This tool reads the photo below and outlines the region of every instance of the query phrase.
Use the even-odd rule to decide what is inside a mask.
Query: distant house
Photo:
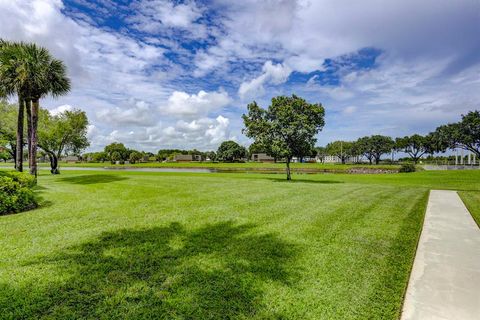
[[[81,160],[81,158],[77,156],[64,156],[66,157],[62,157],[61,160],[63,162],[71,163],[80,162]]]
[[[193,156],[191,155],[190,155],[179,154],[175,155],[173,160],[177,162],[189,162],[193,161]]]
[[[180,162],[187,162],[202,161],[203,159],[201,155],[192,155],[178,154],[174,156],[173,161]]]
[[[251,160],[255,162],[275,162],[275,158],[272,157],[267,155],[266,153],[255,153],[251,155]]]
[[[328,155],[323,158],[323,162],[326,163],[341,163],[341,159],[339,158],[341,157]],[[348,157],[345,162],[348,163],[356,163],[361,162],[361,157],[359,156],[354,156],[352,157]]]

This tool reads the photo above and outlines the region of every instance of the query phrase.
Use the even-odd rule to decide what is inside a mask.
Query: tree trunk
[[[31,103],[30,99],[25,101],[25,106],[27,122],[27,136],[28,152],[29,168],[33,167],[32,166],[32,120],[31,107]]]
[[[58,169],[58,158],[55,154],[51,153],[48,153],[48,156],[50,161],[51,169],[51,173],[54,174],[60,174],[60,172]]]
[[[287,180],[291,180],[291,176],[290,163],[291,159],[287,157],[286,164],[286,170],[287,176]]]
[[[32,106],[31,111],[32,119],[31,117],[32,122],[31,143],[31,164],[30,173],[35,176],[35,182],[37,178],[37,152],[38,138],[38,134],[37,130],[38,124],[39,101],[38,99],[37,99],[32,101]]]
[[[10,150],[9,152],[13,160],[14,164],[14,165],[15,171],[17,167],[16,154],[16,144],[14,144],[10,143],[11,148],[11,152]]]
[[[16,155],[16,170],[20,172],[23,172],[23,144],[24,122],[24,111],[25,107],[24,105],[24,101],[20,95],[18,98],[19,107],[17,125],[17,132]]]

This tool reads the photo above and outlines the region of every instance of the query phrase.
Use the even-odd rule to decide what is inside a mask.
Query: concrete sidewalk
[[[456,192],[431,190],[424,224],[406,294],[401,319],[405,320],[409,319],[445,319],[458,320],[480,319],[480,230]]]

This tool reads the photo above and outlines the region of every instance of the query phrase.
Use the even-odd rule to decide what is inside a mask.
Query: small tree
[[[142,154],[136,151],[134,151],[130,153],[129,160],[130,163],[134,164],[142,159]]]
[[[247,153],[245,148],[234,141],[224,141],[219,147],[217,153],[217,157],[222,160],[224,161],[231,162],[235,160],[238,160],[246,157],[246,153]]]
[[[59,158],[66,153],[78,154],[90,145],[87,136],[87,132],[88,120],[85,112],[80,110],[66,111],[54,116],[50,115],[47,110],[40,110],[39,132],[39,137],[38,146],[48,155],[50,162],[52,174],[59,174],[58,165]]]
[[[106,146],[104,150],[110,158],[110,160],[114,152],[118,152],[119,156],[119,157],[120,158],[115,161],[124,161],[128,159],[129,152],[128,151],[124,144],[116,142],[115,142]]]
[[[315,147],[316,155],[316,157],[321,161],[319,162],[324,163],[325,159],[325,158],[328,154],[326,148],[324,147]]]
[[[347,141],[336,141],[329,143],[326,147],[326,151],[328,155],[335,156],[339,158],[342,164],[345,164],[348,159],[356,155],[357,154],[356,150],[355,145],[353,142]]]
[[[208,151],[206,156],[208,156],[206,157],[212,161],[215,161],[217,158],[217,153],[216,155],[215,151]]]
[[[392,138],[387,136],[377,135],[376,135],[359,138],[355,143],[357,150],[369,160],[371,165],[374,160],[377,165],[380,161],[382,155],[391,152],[395,144]]]
[[[117,161],[121,161],[122,159],[120,152],[116,151],[112,152],[112,153],[110,157],[112,165],[113,163],[114,165]]]
[[[287,180],[291,180],[290,162],[294,156],[303,156],[311,153],[314,147],[316,140],[315,136],[321,131],[325,123],[324,118],[325,111],[321,104],[312,104],[308,103],[302,98],[292,95],[291,97],[283,96],[276,97],[272,99],[271,104],[266,110],[261,108],[254,102],[248,105],[248,114],[243,114],[243,119],[245,127],[243,131],[247,137],[252,138],[261,146],[268,146],[268,154],[277,159],[286,159],[286,166]]]
[[[408,154],[414,163],[416,164],[421,157],[425,154],[430,152],[432,146],[431,142],[427,137],[416,134],[410,136],[406,136],[402,138],[397,138],[395,142],[395,147],[397,150]]]
[[[108,160],[109,158],[108,154],[105,152],[94,152],[96,153],[92,153],[91,157],[93,162],[104,162]]]

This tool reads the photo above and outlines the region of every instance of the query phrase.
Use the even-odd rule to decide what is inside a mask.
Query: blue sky
[[[312,102],[321,102],[326,110],[326,126],[318,136],[318,146],[337,139],[353,140],[365,135],[383,134],[395,137],[415,133],[426,133],[443,123],[457,121],[462,113],[479,108],[480,88],[480,2],[470,0],[382,1],[378,0],[352,1],[303,0],[235,1],[220,0],[204,1],[138,0],[133,1],[45,0],[18,1],[0,0],[0,37],[12,40],[34,41],[50,49],[53,54],[66,62],[74,87],[69,95],[55,99],[45,99],[41,104],[53,112],[74,108],[84,109],[90,118],[89,135],[92,142],[91,150],[100,150],[108,143],[119,141],[132,148],[154,152],[161,148],[195,148],[205,150],[215,149],[223,140],[233,139],[245,145],[250,143],[241,133],[242,125],[241,116],[246,110],[246,105],[254,100],[266,108],[272,96],[297,94]]]

